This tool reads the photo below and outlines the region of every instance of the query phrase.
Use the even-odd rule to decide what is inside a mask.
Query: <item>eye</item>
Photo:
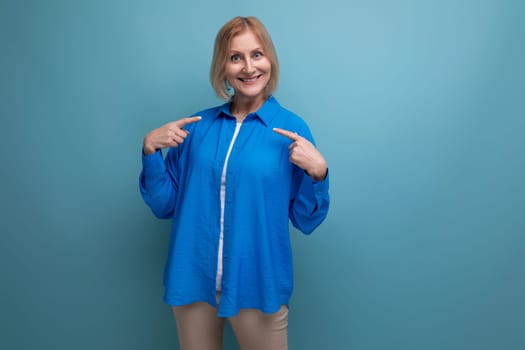
[[[239,62],[241,59],[240,55],[236,54],[235,54],[231,56],[230,59],[231,61],[235,63],[235,62]]]
[[[254,58],[259,58],[263,57],[263,53],[259,51],[258,51],[254,53]]]

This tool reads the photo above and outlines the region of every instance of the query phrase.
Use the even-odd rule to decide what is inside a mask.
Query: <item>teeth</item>
[[[244,82],[251,82],[256,80],[258,78],[256,77],[249,79],[240,79]]]

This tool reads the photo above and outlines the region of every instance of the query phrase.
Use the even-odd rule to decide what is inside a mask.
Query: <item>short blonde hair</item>
[[[279,74],[279,65],[274,45],[268,32],[260,20],[255,17],[242,17],[238,16],[227,22],[220,30],[216,36],[213,55],[210,72],[210,78],[212,86],[219,97],[227,101],[231,97],[228,91],[228,84],[225,75],[225,69],[229,54],[232,39],[236,36],[248,30],[252,31],[261,42],[264,55],[268,58],[271,63],[271,75],[266,90],[267,96],[271,95],[276,90]]]

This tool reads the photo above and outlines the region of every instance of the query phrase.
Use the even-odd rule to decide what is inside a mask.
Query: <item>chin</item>
[[[263,91],[261,91],[257,93],[252,93],[239,91],[234,94],[236,95],[243,98],[252,99],[265,98],[265,92]]]

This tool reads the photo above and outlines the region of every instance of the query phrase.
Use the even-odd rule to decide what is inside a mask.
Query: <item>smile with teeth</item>
[[[238,79],[242,81],[243,82],[248,83],[253,82],[260,78],[262,76],[260,75],[257,76],[249,78],[240,78]]]

